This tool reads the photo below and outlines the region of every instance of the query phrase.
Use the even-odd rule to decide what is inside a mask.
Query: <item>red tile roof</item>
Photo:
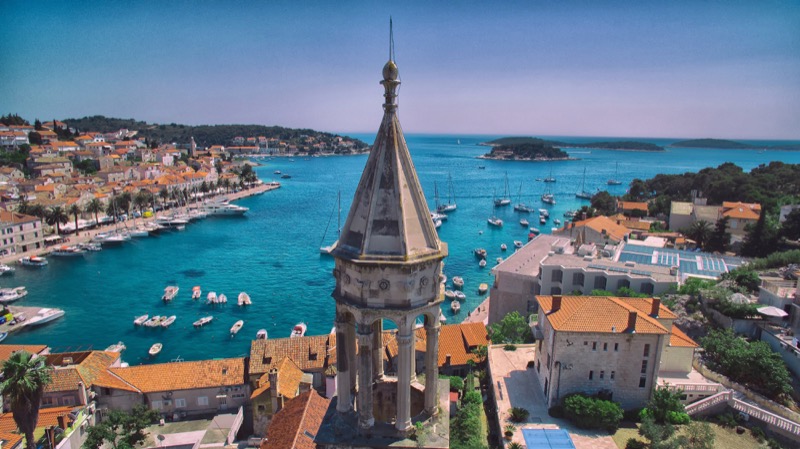
[[[605,333],[622,333],[631,331],[628,327],[629,313],[636,312],[636,319],[634,331],[639,334],[670,334],[656,319],[648,316],[649,310],[645,311],[639,308],[641,303],[637,301],[632,303],[628,302],[631,298],[624,298],[597,296],[561,296],[561,306],[553,312],[553,296],[536,296],[542,312],[555,331],[574,332]],[[659,314],[666,308],[661,306]],[[643,299],[643,301],[652,301],[652,299]]]
[[[14,345],[6,344],[4,345],[0,345],[0,362],[8,360],[11,355],[16,352],[24,350],[32,354],[39,354],[46,351],[49,348],[45,345]]]
[[[241,385],[245,383],[245,368],[244,358],[230,358],[218,360],[207,360],[187,362],[175,362],[110,369],[110,372],[122,381],[144,393],[179,390]]]
[[[274,416],[267,432],[267,438],[262,444],[260,449],[316,449],[315,438],[329,405],[329,400],[319,395],[312,389],[287,402],[283,408]]]

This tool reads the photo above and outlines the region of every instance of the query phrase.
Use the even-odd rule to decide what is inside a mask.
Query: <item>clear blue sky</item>
[[[249,123],[312,128],[336,132],[371,132],[377,130],[382,112],[381,68],[388,58],[388,16],[394,17],[396,58],[401,73],[400,114],[406,132],[439,133],[800,139],[800,2],[740,1],[601,1],[316,2],[152,1],[51,2],[2,0],[0,4],[0,47],[0,113],[18,113],[29,120],[103,115],[157,122],[194,124]]]

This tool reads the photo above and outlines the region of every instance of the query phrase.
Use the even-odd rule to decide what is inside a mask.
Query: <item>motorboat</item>
[[[217,293],[212,291],[207,294],[207,303],[210,304],[216,304],[217,302]]]
[[[519,220],[521,221],[519,222],[522,227],[527,227],[529,226],[529,222],[528,220],[523,218],[523,219]]]
[[[539,235],[541,231],[538,228],[534,227],[530,227],[532,228],[529,228],[530,233],[534,234],[535,235]]]
[[[546,193],[541,196],[541,200],[542,202],[548,204],[553,205],[557,204],[553,194],[547,193]]]
[[[130,237],[135,238],[148,237],[150,234],[149,230],[145,227],[145,226],[141,225],[135,228],[130,230],[127,232]]]
[[[76,246],[61,246],[51,251],[50,255],[57,257],[74,257],[83,256],[86,251]]]
[[[153,221],[152,221],[145,223],[145,229],[147,229],[150,235],[154,235],[160,233],[160,231],[164,229],[165,228],[161,225]]]
[[[539,209],[539,214],[544,217],[547,218],[549,218],[549,211],[546,209]]]
[[[223,304],[227,303],[227,299],[226,295],[222,294],[219,294],[217,298],[217,303]]]
[[[7,338],[8,334],[8,332],[0,332],[0,342],[1,342]]]
[[[228,203],[229,202],[211,202],[203,205],[203,211],[207,213],[210,216],[240,216],[246,213],[249,209],[249,208]]]
[[[440,312],[439,319],[440,323],[446,323],[447,320],[440,308]]]
[[[132,323],[136,326],[140,326],[144,325],[147,321],[150,315],[146,314],[136,317]]]
[[[563,217],[568,218],[573,218],[576,216],[576,212],[571,210],[567,210],[569,211],[564,212]]]
[[[145,321],[143,325],[146,327],[155,327],[159,326],[162,321],[163,321],[165,317],[164,317],[156,315]]]
[[[453,285],[455,289],[459,289],[463,288],[464,284],[464,281],[462,277],[458,276],[454,276],[453,279]]]
[[[437,229],[441,227],[443,222],[441,221],[443,220],[434,220],[433,222],[435,229]]]
[[[29,294],[24,286],[14,288],[4,288],[0,289],[0,303],[4,304],[13,302]]]
[[[163,229],[175,229],[188,224],[189,220],[180,217],[176,215],[171,216],[165,215],[157,216],[154,222],[158,225]]]
[[[480,258],[485,258],[487,254],[486,250],[482,248],[477,248],[473,250],[473,251],[475,255],[476,256]]]
[[[445,285],[447,281],[447,277],[445,274],[441,273],[439,277],[440,281],[441,284]]]
[[[541,215],[540,214],[539,220],[540,224],[545,225],[547,221],[547,218]]]
[[[240,331],[243,326],[244,322],[243,320],[239,320],[234,323],[230,330],[231,336],[235,335]]]
[[[479,262],[479,267],[483,268],[483,267],[487,266],[485,265],[487,264],[485,259],[481,259]]]
[[[457,301],[452,301],[451,304],[451,309],[453,313],[457,313],[459,312],[461,307],[459,302]]]
[[[169,326],[175,322],[176,318],[176,316],[174,315],[172,315],[161,322],[160,325],[165,328],[169,327]]]
[[[195,300],[200,298],[202,294],[202,291],[200,286],[194,286],[192,290],[192,299]]]
[[[283,179],[291,179],[292,176],[288,174],[282,174],[281,177]]]
[[[522,248],[524,242],[517,240],[514,241],[514,246],[517,248]]]
[[[556,225],[561,225],[561,220],[556,218],[556,219],[553,220],[553,224]]]
[[[179,290],[179,286],[167,286],[164,291],[164,296],[163,294],[162,299],[165,303],[166,302],[172,301],[176,296]]]
[[[430,214],[433,221],[439,220],[440,221],[445,221],[449,218],[448,217],[447,215],[436,212],[431,211]]]
[[[506,251],[507,249],[507,245],[504,243],[502,243],[500,247],[501,251]]]
[[[0,264],[0,276],[1,276],[5,274],[13,274],[15,270],[14,268],[8,265],[4,264]]]
[[[501,257],[497,257],[496,259],[496,263],[499,264],[503,262],[503,258]]]
[[[488,284],[486,283],[481,283],[478,288],[478,293],[482,295],[486,293],[488,290]]]
[[[64,310],[53,308],[44,308],[39,310],[37,314],[31,318],[27,320],[27,326],[34,326],[41,325],[47,323],[64,316],[65,312]]]
[[[256,336],[256,340],[265,340],[268,338],[268,334],[266,329],[260,329],[259,331],[258,329]]]
[[[121,341],[118,342],[118,343],[110,345],[110,346],[105,349],[106,352],[116,352],[120,353],[124,351],[126,349],[126,345]]]
[[[151,346],[151,347],[148,352],[150,356],[155,356],[160,353],[163,347],[163,343],[156,343]]]
[[[451,290],[445,290],[444,294],[446,298],[451,300],[454,299],[455,299],[455,292]]]
[[[503,220],[494,216],[491,217],[487,219],[489,225],[497,227],[502,227],[503,225]]]
[[[276,170],[275,169],[274,174],[279,175],[281,174],[281,171],[280,170]]]
[[[529,213],[534,211],[534,209],[528,206],[523,203],[519,203],[514,205],[514,207],[513,207],[515,211],[525,213]]]
[[[463,301],[466,299],[466,294],[461,291],[455,291],[456,300]]]
[[[241,292],[238,296],[238,305],[240,306],[249,305],[251,304],[251,300],[249,295],[245,292]]]
[[[307,329],[307,325],[305,323],[301,322],[294,326],[290,336],[290,338],[303,337]]]
[[[24,266],[37,267],[42,267],[47,266],[48,262],[45,258],[37,256],[30,256],[19,259],[19,263]]]
[[[76,246],[88,252],[98,252],[102,250],[102,246],[98,243],[91,242],[87,242],[85,243],[80,243]]]
[[[213,316],[207,316],[199,319],[193,323],[194,328],[195,327],[202,327],[209,323],[213,320]]]

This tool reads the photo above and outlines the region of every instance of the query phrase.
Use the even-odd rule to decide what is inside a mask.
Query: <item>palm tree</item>
[[[228,193],[231,186],[231,182],[230,179],[226,178],[222,181],[222,184],[225,189],[226,194]]]
[[[94,214],[95,220],[95,225],[99,225],[98,213],[103,210],[102,204],[99,199],[93,197],[86,206],[86,212]]]
[[[106,215],[112,217],[115,224],[117,221],[117,212],[118,204],[119,200],[117,196],[112,196],[109,200],[105,210]]]
[[[38,421],[39,409],[46,385],[51,381],[50,368],[45,365],[44,358],[34,359],[31,353],[24,350],[13,353],[3,365],[3,381],[0,387],[3,396],[8,399],[13,418],[16,424],[25,437],[27,449],[36,449],[34,434]]]
[[[47,214],[46,221],[49,225],[56,225],[57,234],[61,235],[60,234],[60,224],[68,223],[68,216],[62,207],[58,206],[54,206],[54,207],[50,209],[49,213]]]
[[[29,212],[29,208],[30,206],[27,200],[26,196],[22,196],[19,203],[17,207],[17,212],[21,213],[22,214],[28,214]]]
[[[75,224],[75,232],[77,236],[78,234],[78,218],[82,211],[80,207],[76,202],[71,205],[68,210],[68,213],[74,216]]]
[[[169,196],[169,193],[166,187],[162,187],[159,192],[159,196],[161,197],[162,201],[162,205],[163,209],[166,209],[166,201]]]
[[[150,193],[143,189],[139,191],[133,199],[133,203],[135,208],[139,209],[140,214],[144,215],[144,208],[148,206],[150,201]]]
[[[709,238],[712,230],[710,223],[704,220],[699,220],[691,225],[689,229],[686,232],[687,237],[688,237],[696,242],[698,247],[702,248]]]
[[[30,204],[27,208],[27,214],[35,216],[41,218],[39,219],[44,219],[47,215],[47,211],[42,205],[38,204]]]

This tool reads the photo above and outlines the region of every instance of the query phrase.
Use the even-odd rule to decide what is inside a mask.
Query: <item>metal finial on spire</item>
[[[394,60],[394,51],[393,30],[393,25],[391,15],[390,17],[390,32],[389,53],[389,60],[392,61]]]
[[[394,59],[393,25],[391,17],[390,18],[390,30],[389,53],[389,60],[385,65],[383,69],[383,81],[381,81],[385,88],[385,92],[384,96],[386,100],[384,104],[384,109],[388,111],[396,108],[394,101],[397,95],[397,88],[401,82],[398,79],[399,75],[399,71]]]

